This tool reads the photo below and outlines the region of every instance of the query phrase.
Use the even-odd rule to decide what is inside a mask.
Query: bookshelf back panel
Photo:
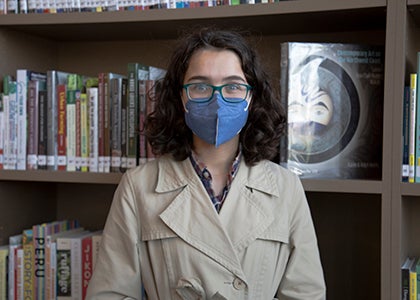
[[[317,234],[327,287],[327,299],[351,300],[356,299],[380,299],[381,249],[381,200],[380,195],[371,195],[367,194],[362,197],[358,194],[340,193],[332,193],[306,192]]]
[[[57,50],[58,60],[58,69],[94,76],[100,72],[114,72],[124,74],[126,73],[126,67],[128,62],[140,62],[159,67],[166,68],[168,62],[172,51],[175,40],[169,39],[159,40],[161,39],[143,40],[137,40],[109,41],[74,41],[60,42]],[[334,42],[376,44],[383,45],[385,42],[385,30],[366,30],[364,31],[319,32],[308,34],[264,35],[252,35],[251,42],[261,55],[270,75],[275,83],[278,84],[280,71],[280,43],[287,41]]]
[[[402,198],[401,223],[401,243],[402,241],[401,249],[401,261],[407,256],[420,256],[420,196],[407,196]]]
[[[21,233],[23,229],[31,228],[33,224],[41,223],[51,221],[56,218],[56,202],[55,185],[50,183],[28,182],[21,182],[10,181],[6,182],[0,182],[0,202],[2,206],[0,210],[0,245],[7,244],[9,236]]]
[[[57,46],[56,42],[47,39],[5,29],[0,29],[0,55],[1,59],[0,68],[0,75],[9,74],[15,74],[17,68],[21,68],[32,69],[41,71],[45,71],[48,69],[55,68],[57,64]]]
[[[110,184],[83,184],[61,183],[57,185],[57,217],[61,219],[78,219],[82,226],[90,230],[97,230],[103,228],[112,200],[116,185]]]

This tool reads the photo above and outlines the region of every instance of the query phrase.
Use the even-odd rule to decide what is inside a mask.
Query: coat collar
[[[182,189],[173,200],[160,215],[161,220],[182,239],[219,263],[246,282],[239,257],[240,252],[266,230],[274,220],[274,207],[273,196],[278,197],[278,191],[274,174],[270,172],[266,162],[262,162],[253,167],[249,167],[242,161],[224,204],[219,215],[214,209],[211,200],[188,159],[181,162],[175,162],[166,158],[161,158],[158,163],[159,174],[156,189],[156,193],[164,193]]]

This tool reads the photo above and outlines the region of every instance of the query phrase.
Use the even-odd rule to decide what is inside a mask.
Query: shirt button
[[[241,279],[237,278],[235,278],[233,282],[233,287],[237,290],[241,290],[245,289],[245,284]]]

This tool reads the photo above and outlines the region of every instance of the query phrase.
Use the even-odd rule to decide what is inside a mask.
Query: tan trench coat
[[[141,299],[141,281],[150,299],[229,299],[270,300],[276,297],[280,299],[306,299],[310,300],[325,299],[325,284],[313,224],[303,189],[298,178],[278,165],[266,160],[250,168],[242,161],[221,211],[217,214],[206,191],[188,159],[182,162],[176,162],[164,157],[126,172],[116,192],[103,234],[102,246],[88,290],[88,299]]]

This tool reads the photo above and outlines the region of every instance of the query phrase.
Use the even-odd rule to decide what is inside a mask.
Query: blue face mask
[[[248,103],[245,99],[240,102],[228,102],[224,101],[219,93],[215,93],[212,99],[207,102],[198,102],[188,101],[186,104],[185,120],[187,125],[192,131],[196,135],[208,143],[216,146],[216,147],[230,140],[239,133],[246,123],[248,114]]]

